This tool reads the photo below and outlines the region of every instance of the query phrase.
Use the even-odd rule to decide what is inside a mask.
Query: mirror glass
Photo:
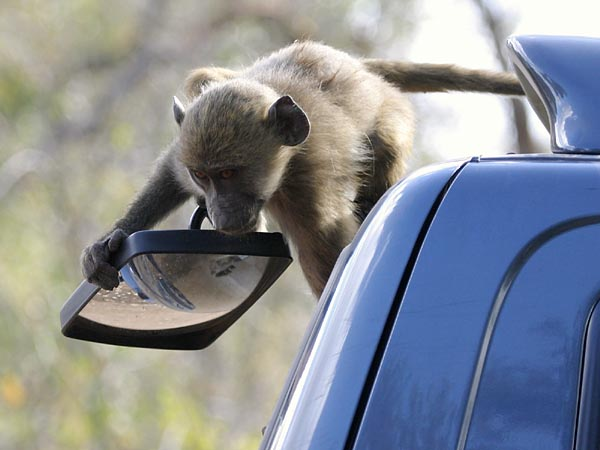
[[[108,326],[138,330],[151,330],[177,328],[202,323],[219,317],[231,311],[241,304],[254,291],[266,270],[270,258],[260,256],[193,254],[144,254],[134,258],[120,270],[122,281],[118,287],[111,291],[100,290],[87,304],[80,313],[82,317]]]

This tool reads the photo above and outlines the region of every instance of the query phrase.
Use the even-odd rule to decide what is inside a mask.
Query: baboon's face
[[[234,84],[233,88],[211,89],[205,92],[195,101],[187,112],[175,111],[181,127],[179,158],[188,170],[192,180],[203,193],[209,216],[216,229],[231,234],[240,234],[255,230],[261,209],[281,184],[287,166],[295,151],[294,147],[305,141],[309,132],[309,123],[303,111],[287,96],[270,103],[268,96],[253,86]]]
[[[202,165],[200,169],[196,166],[188,169],[192,180],[203,192],[209,217],[215,228],[229,234],[241,234],[255,230],[260,212],[266,200],[254,177],[248,175],[253,170],[246,166],[236,165],[230,165],[216,168]]]

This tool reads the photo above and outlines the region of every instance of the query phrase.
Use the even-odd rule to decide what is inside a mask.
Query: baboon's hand
[[[111,290],[117,287],[119,283],[119,279],[118,270],[109,263],[110,256],[119,249],[123,241],[127,238],[127,234],[121,229],[115,229],[108,237],[93,244],[84,249],[81,258],[82,273],[88,282],[95,284],[106,290]]]

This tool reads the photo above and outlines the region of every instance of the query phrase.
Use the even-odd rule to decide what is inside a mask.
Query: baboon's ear
[[[298,145],[304,142],[308,137],[310,130],[310,123],[305,113],[294,101],[291,97],[286,95],[280,98],[271,105],[268,112],[268,124],[273,127],[276,133],[282,140],[283,145],[290,146]]]
[[[175,121],[180,127],[185,116],[185,109],[183,105],[179,99],[175,96],[173,98],[173,110]]]

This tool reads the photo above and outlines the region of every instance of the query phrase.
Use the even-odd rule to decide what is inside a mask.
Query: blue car
[[[351,246],[341,255],[263,439],[261,449],[453,449],[532,449],[555,450],[600,448],[600,244],[600,39],[525,36],[509,39],[510,53],[529,100],[550,133],[554,154],[475,158],[429,167],[415,173],[390,190],[371,213]]]

